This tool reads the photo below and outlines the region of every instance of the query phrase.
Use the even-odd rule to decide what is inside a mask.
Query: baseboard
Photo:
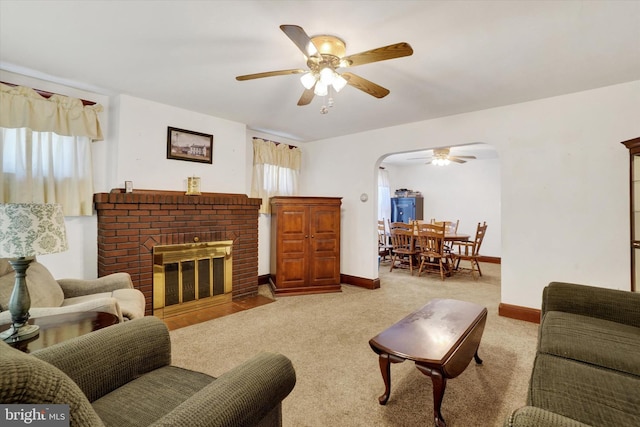
[[[498,309],[498,314],[501,316],[540,324],[541,311],[537,309],[513,305],[502,303],[500,303]]]
[[[352,276],[344,274],[341,274],[341,283],[360,287],[368,289],[380,289],[380,278],[372,279],[367,279],[360,277]]]
[[[500,257],[484,256],[480,256],[479,261],[482,262],[490,263],[495,264],[501,264],[501,259]]]
[[[269,284],[270,274],[264,274],[266,275],[262,275],[258,276],[258,285],[262,285]]]

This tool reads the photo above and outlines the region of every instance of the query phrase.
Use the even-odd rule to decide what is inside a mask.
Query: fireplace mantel
[[[115,189],[108,193],[98,193],[93,196],[98,218],[98,277],[117,272],[129,272],[135,287],[144,293],[146,301],[146,314],[152,314],[153,288],[153,246],[164,245],[227,240],[233,240],[233,299],[258,293],[258,218],[261,199],[251,198],[244,194],[208,193],[187,196],[184,192],[155,190],[136,190],[129,194],[122,189]]]

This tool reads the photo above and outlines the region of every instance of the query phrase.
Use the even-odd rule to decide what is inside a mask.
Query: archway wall
[[[551,281],[566,281],[620,289],[629,289],[629,219],[628,152],[620,142],[640,135],[640,121],[636,118],[640,101],[640,80],[594,90],[414,123],[305,144],[303,150],[302,195],[343,196],[342,218],[341,269],[343,274],[367,278],[377,278],[377,261],[375,241],[377,167],[384,156],[391,153],[483,141],[496,147],[499,153],[501,183],[501,215],[502,303],[540,309],[542,288]],[[362,192],[369,195],[368,202],[360,202]]]

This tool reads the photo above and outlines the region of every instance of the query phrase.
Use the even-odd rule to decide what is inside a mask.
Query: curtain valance
[[[88,137],[96,142],[104,139],[98,118],[98,113],[104,110],[100,104],[84,106],[81,100],[60,95],[53,95],[47,99],[40,95],[34,90],[28,87],[18,86],[13,87],[0,83],[0,127],[9,128],[28,128],[34,131],[43,132],[51,132],[64,136],[81,136]]]
[[[287,145],[282,143],[278,144],[271,141],[266,141],[259,138],[253,138],[254,156],[254,165],[268,164],[288,168],[299,172],[301,165],[301,159],[302,153],[300,148]]]

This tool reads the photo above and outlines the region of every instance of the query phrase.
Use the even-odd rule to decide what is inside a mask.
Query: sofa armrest
[[[103,292],[111,292],[118,289],[129,289],[133,287],[130,275],[124,272],[119,273],[115,273],[95,279],[86,280],[78,279],[58,279],[57,281],[63,291],[65,299],[74,297]]]
[[[580,422],[540,408],[530,406],[526,406],[513,411],[510,415],[504,422],[503,427],[589,427],[589,425]]]
[[[282,401],[292,390],[296,381],[296,375],[290,360],[281,354],[261,353],[251,359],[225,373],[210,384],[195,394],[161,419],[151,425],[155,427],[185,425],[192,427],[217,426],[246,426],[259,424],[260,420],[275,410],[279,419]]]
[[[91,402],[112,391],[142,374],[170,364],[170,340],[168,330],[162,320],[150,316],[115,325],[33,352],[34,356],[46,361],[60,369],[76,383]]]
[[[558,282],[553,282],[543,289],[543,297],[541,313],[543,317],[547,311],[559,311],[593,317],[638,327],[640,327],[640,293],[577,284]]]

